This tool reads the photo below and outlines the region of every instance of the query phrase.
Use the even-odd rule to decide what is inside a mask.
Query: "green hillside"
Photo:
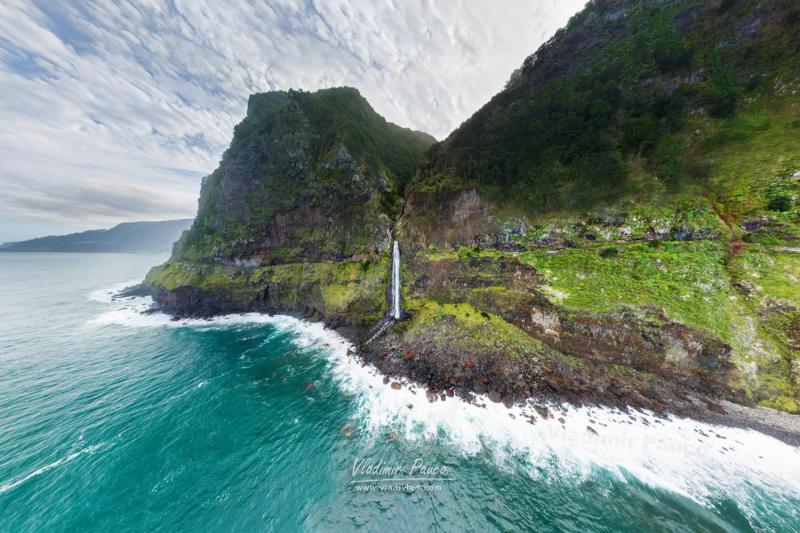
[[[278,91],[250,96],[246,118],[235,128],[232,142],[217,170],[204,179],[196,222],[180,248],[180,256],[196,259],[233,259],[246,255],[272,263],[292,262],[301,259],[340,259],[372,251],[387,238],[392,221],[400,212],[400,193],[417,168],[423,153],[435,140],[429,135],[402,128],[383,119],[354,88],[334,88],[311,93],[300,91]]]
[[[456,184],[476,184],[496,202],[508,202],[531,214],[563,209],[580,210],[629,196],[707,192],[725,200],[731,192],[728,179],[716,179],[730,168],[717,158],[722,149],[762,143],[767,135],[796,138],[799,118],[795,97],[800,81],[800,7],[791,2],[746,0],[715,2],[681,0],[666,2],[593,1],[516,71],[504,89],[435,149],[419,186],[429,188],[456,175]],[[759,191],[760,207],[781,205],[779,188]],[[758,177],[762,183],[796,168],[794,159],[768,169],[777,175]],[[797,157],[795,142],[779,148],[780,156]]]

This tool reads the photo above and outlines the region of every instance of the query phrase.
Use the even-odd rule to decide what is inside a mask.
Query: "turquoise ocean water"
[[[285,317],[250,315],[177,322],[159,314],[142,314],[146,299],[114,300],[114,290],[140,278],[164,256],[113,254],[4,254],[0,261],[0,531],[301,531],[396,530],[679,531],[796,531],[800,522],[800,451],[755,432],[707,426],[687,420],[661,420],[644,413],[631,417],[615,411],[551,406],[559,419],[530,424],[522,407],[511,411],[492,403],[469,405],[453,399],[428,403],[423,392],[405,383],[398,391],[349,355],[346,341],[320,326]]]

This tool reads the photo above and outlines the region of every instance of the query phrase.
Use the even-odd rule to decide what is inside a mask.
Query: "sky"
[[[585,0],[284,0],[225,2],[214,0],[138,0],[134,2],[70,2],[3,0],[0,10],[0,242],[111,226],[122,221],[190,218],[195,214],[201,178],[215,169],[236,125],[243,118],[250,93],[293,88],[307,90],[346,85],[358,88],[376,110],[393,123],[428,132],[441,140],[500,90],[515,69],[585,4]]]

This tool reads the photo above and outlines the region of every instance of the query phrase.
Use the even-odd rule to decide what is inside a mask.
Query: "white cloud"
[[[230,139],[233,126],[243,117],[249,93],[292,88],[311,90],[330,86],[355,85],[381,115],[394,122],[443,137],[498,92],[512,71],[584,4],[585,0],[513,0],[503,1],[364,0],[252,1],[235,6],[211,0],[175,0],[115,4],[110,2],[62,3],[9,0],[0,5],[0,184],[8,193],[0,197],[0,241],[26,237],[26,220],[49,220],[54,231],[107,225],[124,220],[151,219],[193,215],[201,176],[213,170]]]

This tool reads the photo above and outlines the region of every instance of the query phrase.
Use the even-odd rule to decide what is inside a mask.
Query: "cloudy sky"
[[[586,0],[252,0],[226,3],[213,0],[138,0],[134,2],[70,2],[3,0],[0,10],[0,242],[109,226],[122,221],[192,217],[201,178],[215,168],[230,139],[233,126],[243,118],[249,93],[292,88],[309,90],[344,85],[356,86],[381,115],[401,125],[427,131],[441,140],[499,90],[516,67],[582,7]]]

